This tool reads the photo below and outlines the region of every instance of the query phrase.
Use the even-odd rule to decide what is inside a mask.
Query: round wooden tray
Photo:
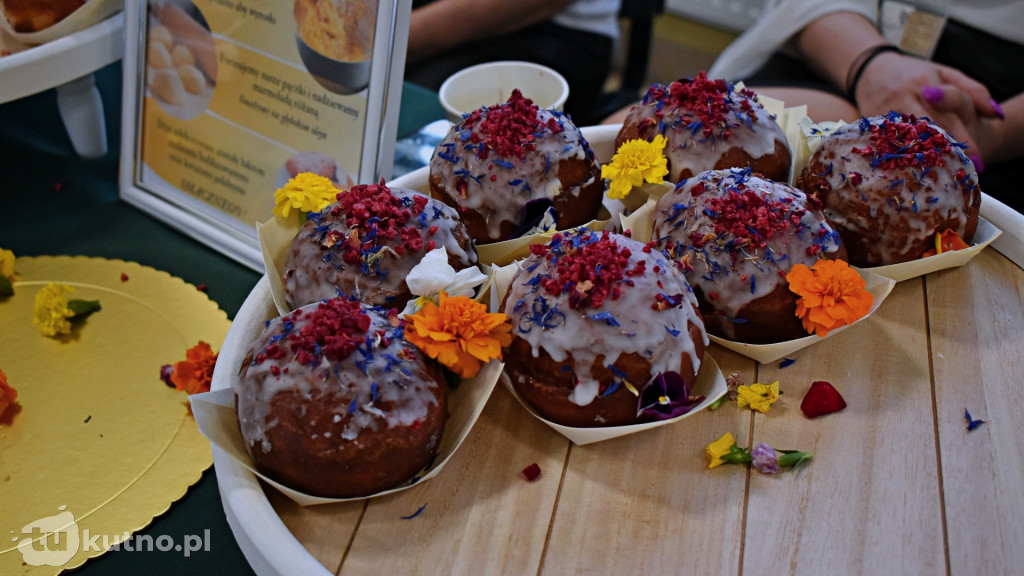
[[[991,367],[999,351],[961,347],[955,337],[963,322],[997,313],[1007,316],[984,341],[1010,339],[1024,322],[1019,285],[1024,285],[1024,217],[986,195],[982,215],[1004,233],[992,246],[1008,258],[987,249],[968,265],[900,283],[876,316],[840,335],[801,351],[791,367],[759,363],[715,345],[709,349],[725,375],[736,370],[745,382],[782,380],[785,395],[767,416],[727,406],[677,424],[588,446],[576,446],[527,414],[501,386],[495,390],[477,424],[447,468],[434,480],[402,493],[361,502],[299,508],[215,448],[214,461],[226,516],[249,563],[259,575],[392,573],[415,574],[676,572],[682,563],[694,573],[737,573],[743,565],[754,571],[791,572],[796,565],[841,573],[895,570],[901,556],[907,572],[926,572],[946,561],[962,569],[955,549],[968,531],[984,528],[989,536],[1024,528],[1021,514],[1001,515],[991,507],[996,487],[1021,473],[1012,463],[999,466],[985,479],[943,470],[935,455],[951,462],[963,453],[962,411],[971,398],[961,391],[966,371],[975,371],[972,385],[993,395],[985,415],[974,403],[975,414],[1005,421],[1004,441],[1012,442],[1012,414],[999,406],[1023,401],[1005,383],[1024,369],[1024,359],[986,374],[978,366]],[[780,447],[815,451],[814,462],[802,472],[766,477],[734,465],[707,471],[703,447],[725,432],[732,432],[744,447],[763,440]],[[222,347],[221,361],[236,363],[242,335],[276,312],[264,277],[243,304]],[[831,380],[851,404],[842,414],[808,421],[797,408],[811,380]],[[617,126],[583,129],[599,157],[608,157]],[[417,171],[392,183],[417,188],[427,182],[424,171]],[[1012,566],[1012,553],[1004,558],[978,558],[979,566]],[[534,462],[543,470],[539,480],[528,482],[520,471]],[[892,523],[889,536],[853,538]],[[917,458],[908,463],[907,452],[920,448]],[[865,341],[879,352],[864,356]],[[986,512],[1000,521],[979,519]],[[987,450],[999,452],[995,439]]]

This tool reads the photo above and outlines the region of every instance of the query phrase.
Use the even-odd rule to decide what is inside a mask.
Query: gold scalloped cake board
[[[17,406],[0,420],[0,535],[0,574],[55,574],[100,555],[124,535],[142,529],[184,495],[212,462],[209,442],[197,430],[184,393],[165,386],[159,379],[160,366],[185,359],[185,351],[203,339],[217,352],[231,324],[226,315],[206,295],[177,277],[135,263],[94,258],[58,256],[16,259],[15,295],[0,300],[0,365],[18,394]],[[69,298],[98,301],[103,308],[75,326],[71,335],[62,339],[44,338],[31,322],[36,291],[53,280],[76,288]],[[61,543],[39,541],[40,529],[55,531],[63,528],[66,535]],[[176,545],[186,544],[186,534],[172,534]]]

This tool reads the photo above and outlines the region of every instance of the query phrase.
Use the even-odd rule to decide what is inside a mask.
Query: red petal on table
[[[525,468],[522,472],[528,481],[533,481],[537,479],[541,473],[541,469],[537,463],[533,463]]]
[[[814,381],[804,398],[801,404],[801,409],[808,418],[812,418],[842,410],[848,405],[840,394],[830,383],[822,381]]]

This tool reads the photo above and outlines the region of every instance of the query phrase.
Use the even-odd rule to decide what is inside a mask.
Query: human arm
[[[1024,94],[1019,94],[999,104],[1005,115],[1005,120],[1001,121],[981,117],[976,139],[981,150],[981,156],[992,163],[1002,162],[1014,158],[1024,157]]]
[[[935,91],[930,94],[936,107],[951,111],[961,117],[966,118],[965,127],[970,142],[974,142],[974,147],[967,149],[968,154],[977,158],[981,158],[983,163],[993,164],[1024,156],[1024,94],[1019,94],[1001,103],[1000,108],[1005,115],[1003,119],[984,118],[972,113],[974,103],[955,87],[949,84],[930,88]],[[955,137],[963,139],[961,135],[954,132]]]
[[[407,55],[407,62],[414,63],[468,42],[514,31],[549,19],[575,0],[437,0],[413,11],[411,15]]]
[[[984,86],[958,70],[915,57],[894,52],[884,52],[878,54],[863,67],[853,95],[860,113],[866,116],[880,115],[892,110],[928,117],[959,138],[965,139],[976,150],[985,150],[974,141],[974,132],[966,126],[984,117],[999,123],[999,111]],[[847,12],[837,12],[818,18],[803,29],[796,38],[798,48],[809,66],[844,91],[850,88],[847,84],[852,78],[851,67],[858,63],[858,57],[870,48],[887,43],[869,20],[860,15]],[[938,87],[958,94],[957,100],[969,102],[970,106],[940,106],[925,99],[926,87]]]

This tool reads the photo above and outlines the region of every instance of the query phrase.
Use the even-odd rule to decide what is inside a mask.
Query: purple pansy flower
[[[671,371],[658,374],[649,380],[640,392],[638,402],[638,417],[644,417],[655,420],[666,420],[680,416],[688,412],[703,400],[705,396],[691,397],[689,388],[681,375],[676,372]]]

